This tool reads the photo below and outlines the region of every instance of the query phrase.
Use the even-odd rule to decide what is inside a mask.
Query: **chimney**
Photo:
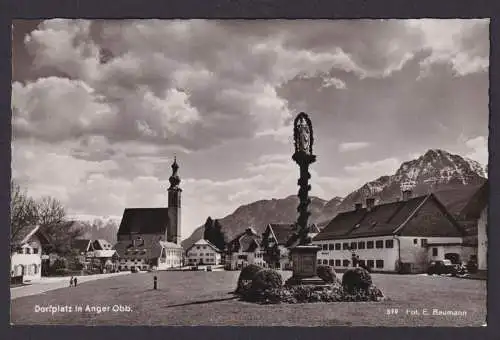
[[[407,190],[403,190],[402,193],[402,200],[405,201],[409,200],[412,196],[412,191],[408,189]]]
[[[356,212],[357,211],[360,210],[362,207],[362,203],[356,203],[354,208]]]
[[[367,198],[366,201],[366,207],[369,212],[374,206],[375,204],[375,199],[373,198]]]

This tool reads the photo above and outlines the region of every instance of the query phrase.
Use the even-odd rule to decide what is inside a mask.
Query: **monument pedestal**
[[[293,274],[291,278],[285,282],[286,285],[324,285],[325,283],[322,279],[318,277],[316,273],[317,265],[317,252],[321,249],[319,246],[311,245],[299,245],[290,250],[293,267]]]

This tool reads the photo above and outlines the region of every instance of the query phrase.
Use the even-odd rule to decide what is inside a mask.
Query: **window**
[[[345,259],[343,261],[343,265],[344,267],[348,267],[349,265],[349,260]]]
[[[418,241],[418,239],[414,239],[413,241],[414,245],[417,245]]]
[[[432,256],[438,256],[438,248],[434,248],[436,247],[432,248]]]
[[[329,250],[334,250],[334,244],[332,243],[331,242],[328,246]]]
[[[367,260],[367,267],[372,268],[374,267],[374,260]]]
[[[40,249],[36,248],[33,248],[33,254],[38,254],[38,250]]]
[[[425,239],[421,239],[421,247],[426,247],[427,245],[427,241],[429,240]]]
[[[327,259],[323,259],[323,265],[328,265],[328,260]]]
[[[329,265],[332,266],[334,266],[334,260],[332,259],[329,260]]]
[[[317,262],[318,265],[322,265],[320,264],[322,263],[320,259],[318,259]]]
[[[203,249],[206,249],[206,246],[203,246]]]
[[[350,245],[351,249],[355,250],[356,248],[357,250],[357,243],[355,242],[351,242],[351,247]]]
[[[323,244],[322,246],[322,250],[328,250],[328,244]]]
[[[376,260],[376,268],[383,268],[384,266],[384,261],[382,260]]]
[[[383,240],[377,240],[375,246],[376,244],[376,248],[379,249],[383,248]]]
[[[386,240],[385,243],[385,248],[393,248],[394,244],[393,244],[394,242],[391,238],[390,240]]]
[[[360,260],[358,261],[360,266],[365,266],[365,260]]]
[[[25,248],[26,255],[27,254],[31,254],[31,249],[29,248]]]
[[[365,248],[369,249],[373,249],[374,247],[374,242],[372,241],[367,241],[367,245],[366,243],[367,247]]]
[[[197,246],[196,249],[199,250],[200,248],[200,246]]]
[[[335,250],[341,250],[341,244],[339,243],[335,243]]]
[[[341,260],[340,259],[336,259],[335,262],[335,266],[340,267],[341,265]]]
[[[360,241],[359,243],[358,241],[358,249],[365,249],[365,243],[364,241]]]
[[[343,250],[347,250],[349,248],[349,244],[347,243],[343,243]]]

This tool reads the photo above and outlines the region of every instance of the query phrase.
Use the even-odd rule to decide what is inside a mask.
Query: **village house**
[[[262,240],[261,236],[252,228],[247,228],[244,232],[236,236],[228,245],[228,253],[226,257],[226,265],[229,270],[238,270],[250,264],[254,264],[265,267],[266,265],[264,258],[264,251],[261,246]]]
[[[40,225],[26,226],[15,233],[12,237],[11,246],[11,279],[18,278],[18,283],[35,281],[41,279],[42,265],[42,247],[49,243],[48,239],[40,230]]]
[[[424,196],[412,197],[411,191],[406,190],[401,201],[376,205],[374,198],[367,198],[365,207],[357,203],[353,210],[340,213],[313,239],[313,243],[322,248],[318,253],[318,264],[329,265],[339,269],[351,267],[353,255],[359,258],[359,264],[369,267],[374,271],[387,272],[400,272],[417,273],[426,271],[430,262],[433,258],[429,258],[429,252],[434,252],[433,248],[451,246],[454,254],[458,252],[459,260],[470,256],[470,248],[461,246],[465,232],[441,202],[432,193]],[[429,244],[436,245],[429,250]],[[434,258],[441,258],[439,253]],[[447,253],[441,255],[446,259]]]
[[[93,257],[93,253],[94,249],[92,240],[88,239],[76,239],[71,242],[71,248],[77,253],[78,261],[83,265],[83,269],[90,269],[92,265],[91,258]]]
[[[201,239],[196,242],[190,247],[186,251],[186,256],[187,264],[190,265],[206,264],[207,265],[220,265],[222,262],[222,251],[206,239]]]
[[[98,239],[92,242],[93,251],[91,255],[91,260],[94,266],[99,267],[103,273],[109,272],[117,270],[118,255],[114,249],[112,244],[106,240],[102,239]]]
[[[268,224],[262,236],[262,247],[265,254],[264,258],[268,266],[272,268],[286,270],[292,270],[292,265],[290,257],[289,248],[295,246],[294,242],[289,243],[293,234],[298,230],[294,223],[274,223],[272,224]],[[310,228],[308,235],[312,240],[320,231],[314,223]]]
[[[477,245],[477,265],[479,271],[487,271],[488,226],[488,211],[489,189],[488,182],[485,182],[470,198],[460,214],[460,218],[462,222],[468,224],[472,233],[471,241]]]
[[[180,179],[177,173],[179,167],[175,159],[172,165],[172,174],[169,179],[170,183],[168,190],[168,207],[156,208],[127,208],[124,212],[117,235],[117,242],[114,248],[119,258],[118,270],[125,270],[160,270],[182,266],[183,250],[180,245],[181,197]]]

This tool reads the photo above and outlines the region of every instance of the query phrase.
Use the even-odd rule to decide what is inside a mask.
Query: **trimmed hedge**
[[[318,277],[319,277],[324,281],[327,283],[332,283],[336,282],[336,274],[334,270],[331,266],[322,265],[317,267],[317,271],[316,272]]]
[[[263,269],[263,268],[257,265],[253,264],[249,264],[242,269],[239,276],[237,286],[235,293],[240,294],[244,294],[250,287],[250,285],[254,277],[259,271]]]
[[[367,292],[368,288],[372,285],[372,279],[370,273],[366,270],[359,267],[347,270],[343,275],[342,280],[342,285],[347,292],[353,294],[359,291]]]

